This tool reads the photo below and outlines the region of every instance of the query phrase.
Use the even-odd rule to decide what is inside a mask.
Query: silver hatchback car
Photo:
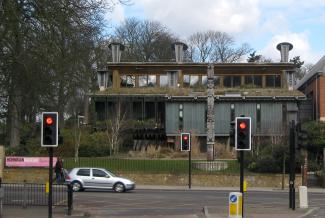
[[[72,184],[73,191],[82,191],[87,188],[96,189],[111,189],[117,192],[126,192],[124,191],[135,189],[135,183],[128,179],[122,178],[117,176],[113,173],[105,169],[101,168],[96,168],[83,167],[79,168],[73,168],[70,172],[65,181]]]

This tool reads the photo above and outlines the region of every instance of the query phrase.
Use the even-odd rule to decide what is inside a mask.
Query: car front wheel
[[[72,183],[72,188],[74,192],[75,190],[75,192],[83,190],[81,183],[77,181],[73,182]]]
[[[120,183],[116,183],[114,186],[114,190],[115,192],[119,192],[120,193],[125,191],[125,187],[124,184],[123,184],[119,182]]]

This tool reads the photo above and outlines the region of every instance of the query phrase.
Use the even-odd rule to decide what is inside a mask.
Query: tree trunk
[[[88,94],[85,94],[84,97],[84,105],[83,103],[84,109],[84,123],[87,124],[89,123],[89,98]]]
[[[58,96],[58,108],[57,106],[58,114],[59,124],[59,128],[63,128],[64,126],[64,117],[65,107],[65,103],[64,86],[64,82],[61,80],[60,82]],[[61,75],[63,75],[62,73]]]
[[[10,147],[15,147],[19,145],[20,143],[20,119],[19,108],[21,104],[21,97],[18,95],[14,95],[16,94],[15,90],[14,93],[10,96],[9,101],[9,108],[10,114],[9,112],[10,131],[9,129],[10,137]]]

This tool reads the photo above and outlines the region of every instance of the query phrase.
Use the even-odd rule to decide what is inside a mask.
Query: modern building
[[[295,87],[297,89],[305,94],[308,100],[303,108],[305,109],[301,111],[301,117],[302,121],[309,120],[314,120],[325,121],[325,56],[323,56],[310,70],[298,83]]]
[[[281,63],[197,63],[183,62],[183,55],[186,45],[182,43],[174,43],[176,62],[119,62],[122,45],[117,43],[111,44],[113,61],[107,64],[106,68],[98,71],[98,77],[99,91],[90,94],[95,110],[97,122],[113,118],[117,115],[117,107],[129,120],[137,120],[140,125],[133,129],[133,135],[134,143],[144,144],[151,140],[157,140],[155,133],[158,133],[160,142],[165,142],[177,147],[179,137],[181,132],[191,132],[200,138],[202,151],[206,149],[208,106],[207,102],[208,90],[208,68],[212,73],[213,79],[212,88],[214,104],[213,106],[214,130],[215,139],[226,141],[229,137],[230,124],[237,116],[244,115],[252,118],[252,132],[254,137],[280,136],[286,133],[288,123],[292,120],[297,121],[299,106],[305,98],[304,94],[297,90],[294,90],[291,78],[295,68],[294,64],[288,62],[288,53],[292,46],[288,43],[279,44],[278,48],[281,52]]]

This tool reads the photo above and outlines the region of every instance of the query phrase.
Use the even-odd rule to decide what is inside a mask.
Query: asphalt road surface
[[[228,207],[228,196],[231,191],[183,190],[143,190],[137,189],[132,191],[124,193],[116,193],[109,191],[99,191],[87,190],[83,192],[74,193],[74,202],[75,208],[80,208],[85,211],[87,211],[91,214],[99,216],[148,216],[152,217],[158,215],[191,215],[195,214],[199,216],[202,214],[202,210],[204,206],[215,207],[220,207],[221,210],[227,211]],[[245,206],[262,207],[272,207],[276,209],[278,207],[284,207],[289,204],[289,195],[287,191],[250,191],[245,194],[244,202]],[[308,193],[309,207],[319,207],[325,210],[325,193]],[[298,207],[298,201],[295,206]],[[297,193],[296,200],[298,200]]]

